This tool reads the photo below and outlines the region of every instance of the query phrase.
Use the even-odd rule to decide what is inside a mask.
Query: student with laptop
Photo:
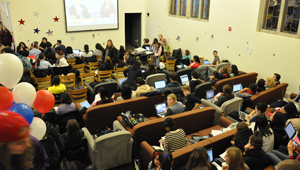
[[[206,148],[202,146],[201,146],[194,148],[194,149],[190,155],[187,165],[186,170],[195,170],[203,168],[201,169],[213,170],[217,170],[217,168],[213,165],[211,164],[213,160],[212,149],[206,150]]]
[[[251,135],[253,135],[253,132],[251,128],[250,129],[248,124],[249,123],[247,123],[243,121],[237,124],[237,132],[234,137],[234,138],[231,142],[231,144],[241,149],[242,152],[244,152],[245,148],[244,148],[245,146],[248,142]]]
[[[183,105],[180,101],[177,101],[177,98],[175,94],[172,93],[168,95],[167,98],[167,103],[168,105],[167,112],[166,116],[177,114],[184,112],[184,108],[185,109]]]
[[[137,87],[135,81],[137,77],[141,77],[143,76],[140,68],[141,64],[141,63],[137,61],[137,62],[134,63],[134,65],[128,68],[123,71],[124,76],[128,78],[127,79],[126,84],[130,86],[134,90],[136,90]]]
[[[201,100],[193,94],[192,95],[191,90],[189,86],[187,85],[185,85],[181,87],[181,89],[183,92],[184,96],[186,96],[185,107],[185,111],[195,110],[200,106],[201,102]]]
[[[211,82],[214,87],[215,83],[219,80],[219,73],[216,71],[214,71],[212,76],[209,76],[209,79],[205,81],[207,82]]]
[[[187,68],[188,69],[192,68],[195,69],[199,67],[200,65],[200,60],[198,56],[196,55],[195,54],[192,61],[194,62],[190,64]]]
[[[255,106],[255,110],[254,110],[247,116],[246,121],[251,123],[254,122],[256,121],[254,120],[256,120],[258,116],[262,116],[265,115],[265,112],[267,108],[267,104],[263,103],[259,103]]]
[[[177,73],[172,73],[170,76],[170,80],[172,81],[165,86],[168,87],[178,87],[182,85],[178,82],[177,81],[178,77]]]
[[[62,92],[60,95],[60,98],[62,105],[60,105],[56,111],[56,114],[60,115],[63,114],[67,113],[74,110],[76,107],[75,103],[72,103],[72,100],[69,94],[67,93],[69,92],[64,91],[66,92]]]
[[[285,119],[284,114],[280,112],[276,112],[270,124],[270,126],[272,129],[274,133],[275,142],[274,143],[274,149],[279,149],[280,144],[281,145],[286,146],[288,143],[289,139],[284,128],[285,128]]]
[[[142,95],[140,94],[151,92],[150,86],[145,83],[144,79],[143,79],[140,77],[139,76],[136,80],[137,88],[136,93],[136,97],[140,97]]]
[[[203,83],[199,80],[199,76],[197,71],[192,71],[191,74],[192,79],[190,80],[189,85],[191,89],[191,92],[194,92],[195,87],[200,84]]]
[[[221,93],[217,94],[214,98],[215,101],[214,104],[220,107],[221,107],[222,104],[227,101],[235,97],[233,96],[235,95],[233,95],[231,86],[228,84],[227,84],[223,86],[223,93]]]
[[[136,92],[131,90],[130,86],[125,84],[122,86],[121,92],[121,96],[117,97],[116,101],[121,101],[133,98],[136,98]],[[114,94],[112,98],[115,98],[115,96]]]
[[[236,97],[247,98],[245,97],[250,97],[256,94],[256,87],[255,83],[251,83],[249,86],[249,88],[245,88],[241,90],[236,93],[235,94]]]

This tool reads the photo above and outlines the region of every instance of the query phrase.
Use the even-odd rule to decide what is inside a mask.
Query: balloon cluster
[[[40,140],[43,138],[46,132],[46,126],[43,120],[34,116],[31,106],[33,105],[38,112],[45,114],[53,108],[55,101],[54,97],[52,93],[46,90],[39,90],[37,93],[35,89],[30,83],[24,82],[18,83],[22,77],[23,73],[23,66],[21,60],[17,57],[15,55],[6,53],[0,55],[0,83],[6,87],[0,87],[0,112],[11,111],[19,114],[23,116],[27,120],[30,125],[31,130],[30,134]],[[12,92],[8,89],[13,89]]]

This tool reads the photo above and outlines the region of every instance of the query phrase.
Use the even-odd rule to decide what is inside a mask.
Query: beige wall
[[[118,49],[120,45],[125,45],[125,13],[142,13],[142,16],[145,15],[145,0],[119,0],[119,30],[92,31],[90,32],[66,33],[65,24],[64,8],[64,4],[63,0],[53,0],[49,1],[43,0],[8,0],[10,4],[13,27],[15,38],[16,43],[23,41],[27,44],[31,43],[35,41],[41,42],[42,37],[47,37],[50,42],[55,44],[57,39],[61,39],[63,43],[68,46],[72,46],[74,50],[75,49],[83,49],[84,44],[89,44],[91,49],[95,49],[95,44],[99,42],[103,45],[108,39],[112,39],[114,44]],[[39,34],[34,34],[34,30],[37,26],[36,21],[42,21],[43,25],[38,28],[41,30]],[[20,26],[18,20],[22,19],[25,20],[25,26]],[[142,38],[144,35],[144,18],[142,18]],[[54,31],[52,36],[48,37],[49,36],[45,33],[49,30]],[[59,23],[54,23],[53,19],[56,15],[59,19]],[[33,12],[36,12],[40,13],[39,17],[34,17]],[[75,36],[75,42],[70,41],[71,36]],[[19,33],[19,27],[23,27],[23,31]],[[95,38],[92,38],[92,34],[95,34]],[[85,2],[89,0],[81,0]]]
[[[157,32],[163,34],[168,41],[171,49],[181,48],[184,49],[189,49],[192,55],[196,55],[203,56],[211,61],[213,60],[212,51],[215,50],[219,51],[220,60],[228,59],[232,63],[237,65],[239,69],[248,72],[259,72],[258,78],[265,78],[269,76],[273,76],[274,72],[280,73],[282,77],[281,82],[287,82],[289,85],[287,92],[293,92],[298,93],[298,88],[300,84],[300,78],[298,78],[298,66],[300,62],[300,40],[298,39],[284,37],[265,33],[257,32],[257,26],[260,0],[211,0],[210,13],[210,18],[208,22],[204,22],[173,17],[169,17],[167,12],[169,9],[168,0],[164,0],[164,4],[161,0],[146,1],[146,12],[150,12],[150,17],[146,17],[146,23],[148,19],[156,21],[159,27]],[[252,47],[252,54],[244,53],[245,46]],[[182,39],[179,43],[175,40],[178,34]],[[228,32],[228,27],[232,27],[232,31]],[[149,34],[148,36],[146,31],[146,37],[153,38]],[[213,33],[215,39],[210,39]],[[199,37],[199,41],[196,41],[196,37]],[[163,30],[166,25],[167,31]]]

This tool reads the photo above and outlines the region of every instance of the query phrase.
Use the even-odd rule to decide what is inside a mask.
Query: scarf
[[[60,55],[56,62],[57,65],[59,65],[60,59],[64,58],[63,57],[63,55]]]

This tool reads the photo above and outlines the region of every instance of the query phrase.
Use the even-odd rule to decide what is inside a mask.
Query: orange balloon
[[[13,103],[13,96],[12,92],[8,89],[4,87],[0,87],[0,111],[8,110]]]
[[[39,111],[39,112],[44,114],[50,111],[53,107],[55,103],[55,99],[53,94],[50,91],[46,90],[39,90],[36,94],[36,98],[33,104],[37,111]]]

